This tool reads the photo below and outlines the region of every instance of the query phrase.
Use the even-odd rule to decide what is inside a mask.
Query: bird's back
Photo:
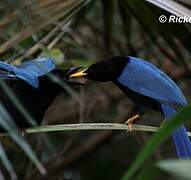
[[[179,106],[183,106],[187,104],[187,102],[184,96],[181,91],[175,83],[174,81],[169,78],[166,74],[161,71],[155,66],[148,62],[134,57],[129,57],[128,56],[129,60],[127,64],[122,73],[118,79],[119,82],[125,86],[136,92],[154,99],[162,103],[174,105]]]

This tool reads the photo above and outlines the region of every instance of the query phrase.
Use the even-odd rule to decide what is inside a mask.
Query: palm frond
[[[185,7],[179,3],[173,0],[164,1],[162,0],[163,1],[159,0],[145,0],[167,11],[177,16],[182,16],[180,17],[187,16],[191,17],[191,11],[190,9]]]

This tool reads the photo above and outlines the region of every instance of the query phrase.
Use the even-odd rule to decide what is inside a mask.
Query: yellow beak
[[[87,69],[84,69],[75,73],[70,75],[69,77],[74,78],[78,77],[82,77],[88,74],[83,72],[85,71],[89,68],[85,68]]]

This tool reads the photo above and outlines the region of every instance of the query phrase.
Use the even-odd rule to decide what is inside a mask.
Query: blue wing
[[[16,66],[0,61],[0,69],[2,70],[9,71],[7,72],[12,74],[0,74],[0,77],[9,78],[18,78],[22,79],[31,85],[36,88],[38,88],[39,84],[38,77],[42,76],[55,69],[55,65],[53,60],[50,58],[41,57],[30,61],[25,62],[18,66]]]
[[[170,79],[166,74],[161,71],[156,67],[150,63],[141,59],[133,57],[128,57],[129,61],[118,80],[121,83],[125,86],[132,90],[145,96],[151,97],[152,98],[158,101],[163,103],[168,104],[179,106],[183,106],[187,104],[187,102],[184,96],[181,91],[178,87],[173,80]]]

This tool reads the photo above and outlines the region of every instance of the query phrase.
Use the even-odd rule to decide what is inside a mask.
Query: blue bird
[[[63,70],[56,69],[54,61],[50,58],[41,57],[36,59],[28,61],[16,66],[0,61],[0,78],[3,79],[18,99],[23,105],[27,111],[36,122],[33,124],[40,124],[43,118],[44,114],[47,109],[58,95],[63,92],[63,88],[56,83],[51,80],[47,75],[50,73],[60,79],[64,81],[69,85],[73,85],[78,84],[68,80],[68,75],[73,72],[75,72],[78,68],[67,69]],[[0,99],[3,104],[14,120],[17,125],[21,128],[26,128],[32,125],[26,120],[21,111],[18,110],[3,89],[0,86]]]
[[[160,70],[155,66],[147,61],[137,58],[128,56],[128,57],[119,56],[100,61],[90,66],[90,67],[71,74],[70,77],[82,77],[82,76],[95,81],[102,82],[111,81],[115,84],[134,102],[136,106],[137,114],[128,120],[127,122],[130,130],[132,130],[132,122],[141,115],[143,115],[146,110],[153,109],[161,112],[166,120],[170,119],[181,107],[187,105],[187,101],[179,88],[172,79],[169,78],[165,73]],[[186,128],[183,125],[174,131],[172,135],[173,139],[176,149],[178,157],[183,158],[191,158],[191,143],[187,134]]]

